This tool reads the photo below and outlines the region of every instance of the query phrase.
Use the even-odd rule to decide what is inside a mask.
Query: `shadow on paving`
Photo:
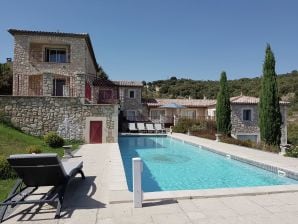
[[[143,203],[143,207],[148,207],[161,205],[176,204],[179,202],[176,200],[172,200],[168,199],[170,200],[164,200],[152,202],[145,202]]]
[[[94,196],[97,190],[97,187],[95,183],[95,176],[86,176],[86,180],[83,180],[79,177],[74,178],[69,184],[66,190],[64,201],[60,216],[60,219],[67,218],[71,218],[73,212],[77,209],[92,209],[105,208],[106,206],[105,204],[99,201],[95,200],[93,196]],[[16,213],[9,216],[4,220],[9,220],[14,218],[18,221],[36,221],[49,220],[54,219],[56,210],[56,203],[52,205],[48,204],[32,205]]]

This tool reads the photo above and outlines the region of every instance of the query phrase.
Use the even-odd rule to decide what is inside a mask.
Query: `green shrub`
[[[286,156],[298,158],[298,146],[294,147],[293,147],[287,150],[286,152]]]
[[[197,128],[200,127],[200,122],[193,119],[185,118],[180,118],[177,124],[173,127],[173,131],[175,132],[182,133],[187,133],[189,129],[190,130],[195,131],[193,130]]]
[[[64,139],[57,134],[58,133],[52,132],[47,133],[44,137],[44,140],[46,144],[47,144],[51,147],[56,148],[62,147],[64,144]]]
[[[4,156],[0,155],[0,179],[6,179],[11,178],[15,176],[15,172],[14,171],[10,166],[7,160]]]
[[[32,153],[36,153],[37,154],[42,152],[41,148],[39,147],[41,146],[35,145],[31,145],[29,146],[24,150],[28,153],[31,154]]]
[[[288,128],[288,141],[289,143],[294,145],[297,146],[298,146],[298,124],[296,123],[289,123]]]

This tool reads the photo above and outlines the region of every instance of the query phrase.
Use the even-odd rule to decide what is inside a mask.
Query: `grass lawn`
[[[3,201],[8,195],[12,189],[13,185],[14,187],[15,179],[11,179],[1,180],[0,178],[0,201]]]
[[[63,148],[52,148],[48,146],[44,143],[43,139],[35,136],[28,135],[19,131],[0,122],[0,155],[7,157],[12,154],[26,153],[25,149],[29,146],[36,145],[40,146],[43,153],[49,152],[56,153],[61,157],[63,154]],[[10,179],[4,180],[0,179],[0,201],[2,201],[9,193],[11,189],[14,184],[15,179]],[[72,144],[74,149],[79,148],[79,142],[67,142],[64,144]]]

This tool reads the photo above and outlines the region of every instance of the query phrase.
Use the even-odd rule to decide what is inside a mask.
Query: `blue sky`
[[[222,70],[226,71],[229,79],[259,76],[262,72],[262,65],[266,43],[270,43],[276,58],[276,69],[277,73],[289,72],[298,68],[298,0],[227,0],[223,1],[215,0],[88,0],[53,0],[49,1],[37,0],[10,0],[1,2],[0,23],[0,62],[4,62],[6,58],[13,56],[13,39],[7,31],[8,28],[67,32],[86,32],[90,34],[97,60],[113,80],[144,80],[149,81],[168,78],[172,76],[202,80],[218,80]]]

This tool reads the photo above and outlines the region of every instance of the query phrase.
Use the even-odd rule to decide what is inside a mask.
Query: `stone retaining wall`
[[[61,136],[67,139],[83,139],[87,142],[89,142],[89,137],[85,134],[90,132],[86,128],[90,126],[87,122],[94,120],[102,120],[103,124],[103,143],[108,142],[117,142],[118,134],[118,105],[82,104],[79,98],[71,97],[55,97],[5,96],[0,96],[0,115],[13,123],[13,125],[19,128],[26,133],[37,136],[42,136],[50,131],[58,132]]]

